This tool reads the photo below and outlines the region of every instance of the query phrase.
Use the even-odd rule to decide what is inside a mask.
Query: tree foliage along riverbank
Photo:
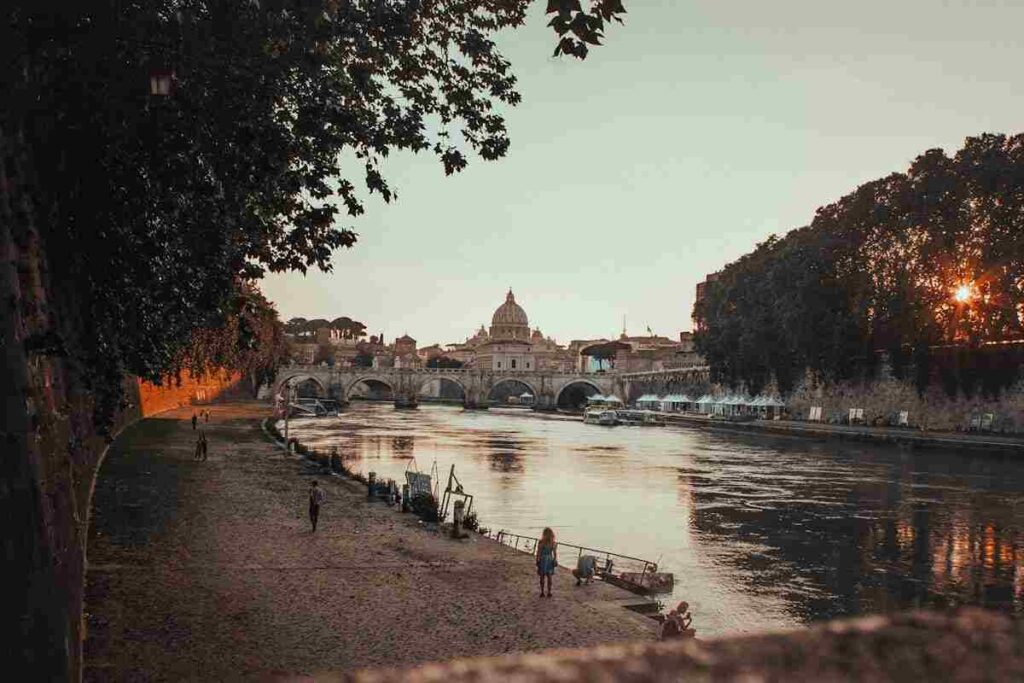
[[[230,326],[241,284],[271,272],[329,267],[333,250],[355,244],[357,234],[339,220],[364,213],[360,186],[390,201],[395,195],[381,171],[381,160],[398,149],[433,153],[448,174],[463,169],[471,152],[487,160],[500,158],[510,146],[501,110],[520,103],[511,66],[495,48],[496,33],[522,25],[531,0],[350,2],[345,0],[138,0],[84,3],[13,0],[0,9],[0,298],[0,372],[5,402],[0,431],[8,448],[0,465],[0,514],[4,519],[6,598],[0,631],[11,657],[8,669],[31,671],[37,680],[79,678],[84,552],[91,487],[108,432],[138,414],[123,403],[122,382],[127,374],[157,382],[188,364],[190,344],[205,344],[203,331]],[[547,0],[559,52],[582,57],[602,36],[604,26],[624,13],[620,0]]]
[[[492,40],[499,30],[522,25],[530,0],[454,3],[424,1],[365,3],[226,0],[222,2],[145,0],[126,3],[11,3],[0,20],[0,68],[5,89],[2,127],[28,156],[27,174],[15,180],[27,190],[61,309],[75,312],[81,323],[76,330],[69,315],[36,341],[35,349],[75,359],[100,403],[100,418],[108,418],[116,406],[121,377],[128,372],[153,381],[174,370],[194,330],[220,325],[237,279],[259,278],[267,271],[329,269],[332,251],[355,244],[356,232],[339,223],[339,204],[352,217],[365,211],[356,183],[390,201],[395,194],[381,172],[381,161],[396,149],[436,153],[448,174],[466,167],[468,150],[489,161],[503,156],[510,145],[500,107],[519,104],[515,76]],[[605,24],[624,13],[620,0],[596,0],[584,9],[578,0],[548,0],[559,51],[581,57],[600,40]],[[150,76],[174,72],[170,95],[150,95]]]
[[[247,379],[254,394],[262,384],[271,384],[276,376],[277,369],[288,360],[290,349],[283,325],[274,306],[266,299],[254,283],[240,282],[224,313],[225,321],[218,327],[194,330],[189,344],[177,365],[186,367],[194,377],[222,370],[240,372]]]
[[[696,348],[709,360],[714,380],[757,390],[774,378],[782,391],[788,391],[807,368],[824,380],[839,380],[875,373],[880,352],[886,352],[895,375],[914,379],[920,391],[938,376],[948,393],[996,392],[1016,381],[1023,357],[1021,345],[988,343],[1024,340],[1024,136],[984,135],[969,138],[953,157],[938,149],[925,151],[906,171],[866,183],[838,201],[819,209],[811,225],[762,242],[754,251],[727,265],[717,279],[708,282],[705,298],[694,306]]]

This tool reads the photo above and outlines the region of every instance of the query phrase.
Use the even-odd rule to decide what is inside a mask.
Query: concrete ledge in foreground
[[[756,636],[717,639],[703,642],[644,643],[602,646],[576,650],[556,650],[513,656],[457,660],[402,670],[363,671],[347,675],[324,674],[313,677],[317,680],[335,680],[356,683],[420,683],[497,680],[522,682],[607,681],[985,681],[1024,680],[1024,629],[1022,623],[999,614],[971,608],[947,615],[928,612],[913,612],[832,622],[802,630]]]

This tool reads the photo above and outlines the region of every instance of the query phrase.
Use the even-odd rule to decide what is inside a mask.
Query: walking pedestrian
[[[205,423],[209,423],[210,416],[210,412],[207,408],[204,412],[204,421]]]
[[[191,422],[193,431],[195,431],[197,426],[198,418],[196,412],[194,411],[192,416],[191,418]]]
[[[201,431],[200,434],[201,454],[201,458],[204,463],[207,459],[208,451],[208,443],[205,431]]]
[[[309,492],[309,515],[312,527],[312,532],[316,531],[321,504],[326,500],[326,492],[319,486],[317,481],[313,480]]]
[[[540,540],[537,545],[536,558],[537,570],[540,583],[541,597],[545,597],[544,586],[547,578],[547,597],[552,597],[551,592],[552,579],[557,563],[557,545],[554,532],[551,528],[544,528]]]
[[[194,453],[194,460],[198,461],[202,458],[203,452],[203,436],[201,431],[200,435],[197,440]]]

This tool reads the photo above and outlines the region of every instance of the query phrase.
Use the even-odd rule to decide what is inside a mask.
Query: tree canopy
[[[289,346],[276,310],[253,283],[242,283],[231,300],[222,325],[214,328],[205,328],[194,331],[189,345],[184,352],[184,357],[175,365],[186,367],[196,376],[222,370],[239,372],[248,378],[254,392],[262,385],[272,383],[278,369],[289,357]]]
[[[874,370],[879,352],[887,352],[897,376],[913,365],[919,389],[929,383],[938,360],[946,390],[972,392],[979,380],[988,392],[1015,380],[1021,345],[992,343],[1024,340],[1024,136],[984,135],[970,138],[953,157],[936,148],[917,157],[908,171],[866,183],[834,203],[820,208],[810,226],[765,241],[750,253],[725,267],[694,308],[696,348],[708,358],[715,379],[731,384],[745,383],[755,391],[773,377],[785,391],[806,368],[827,379],[843,379]],[[992,362],[995,355],[1014,355],[1014,359]]]
[[[312,336],[317,330],[327,328],[339,330],[345,338],[358,339],[366,335],[366,325],[347,316],[342,316],[330,321],[321,318],[310,320],[300,317],[289,319],[284,326],[286,332],[298,336]]]
[[[496,50],[495,34],[522,25],[531,0],[311,0],[137,0],[78,3],[14,0],[0,10],[0,76],[5,87],[0,129],[28,160],[29,175],[18,179],[31,200],[62,322],[43,346],[74,360],[108,414],[119,397],[120,377],[129,372],[155,381],[178,367],[194,331],[223,325],[239,280],[259,279],[266,271],[329,269],[332,251],[355,244],[357,233],[340,218],[364,213],[363,190],[390,202],[396,194],[383,175],[381,161],[398,150],[436,154],[447,174],[464,169],[471,151],[486,161],[502,157],[510,146],[502,111],[521,102],[510,63]],[[558,53],[584,58],[590,45],[600,44],[605,26],[625,12],[619,0],[547,0]],[[150,90],[150,78],[173,74],[172,88]]]

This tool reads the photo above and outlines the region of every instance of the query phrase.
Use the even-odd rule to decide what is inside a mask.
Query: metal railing
[[[585,554],[594,555],[598,560],[598,574],[613,574],[613,570],[624,565],[628,568],[632,565],[639,570],[640,576],[638,583],[642,586],[645,575],[657,573],[657,564],[651,561],[605,550],[592,548],[562,541],[557,541],[558,549],[569,548],[577,550],[577,559]],[[488,533],[489,537],[514,549],[529,554],[535,554],[538,539],[513,533],[504,530]]]
[[[655,377],[676,374],[680,374],[700,372],[709,372],[710,366],[706,364],[685,364],[677,367],[665,368],[658,370],[619,372],[622,377],[627,379],[634,378]]]
[[[337,366],[326,366],[313,363],[300,363],[292,362],[285,366],[294,372],[322,372],[343,373],[350,374],[364,372],[368,374],[379,373],[391,373],[444,374],[448,373],[464,375],[477,374],[487,374],[502,375],[511,374],[534,375],[568,375],[585,377],[600,376],[616,376],[622,373],[616,370],[590,371],[574,370],[565,371],[559,370],[547,370],[519,368],[506,368],[498,370],[489,368],[429,368],[425,367],[409,368],[381,367],[377,368],[352,366],[341,367]],[[654,371],[656,375],[664,371]]]

